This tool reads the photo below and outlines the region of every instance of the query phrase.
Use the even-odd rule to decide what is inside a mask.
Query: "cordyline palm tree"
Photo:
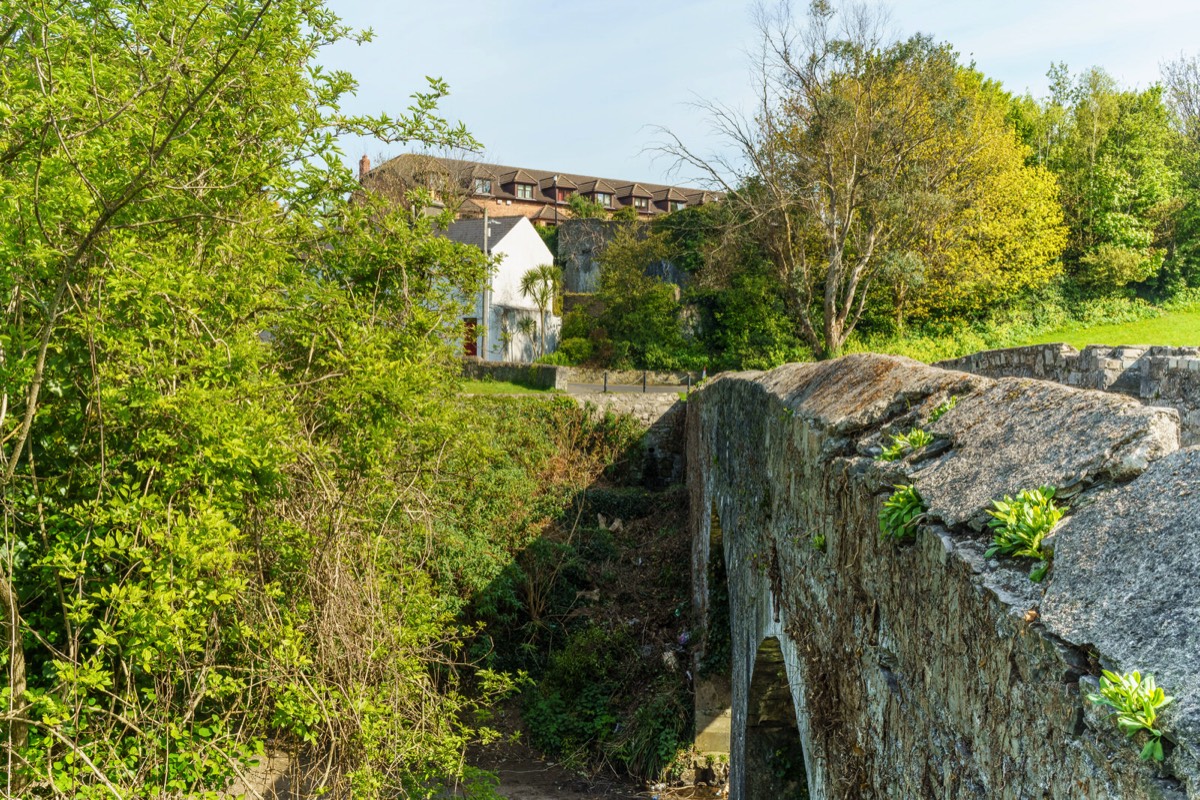
[[[523,297],[532,300],[539,310],[540,332],[538,357],[545,355],[546,337],[546,313],[551,306],[561,283],[561,270],[550,264],[543,264],[532,268],[523,274],[520,283],[520,291]]]

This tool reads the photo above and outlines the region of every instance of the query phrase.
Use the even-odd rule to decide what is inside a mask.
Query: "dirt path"
[[[638,787],[614,778],[599,777],[590,779],[560,765],[542,758],[528,747],[519,743],[495,743],[476,755],[474,762],[479,767],[495,772],[500,778],[499,794],[509,800],[558,800],[562,798],[604,798],[608,800],[648,800],[656,793],[639,791]]]
[[[723,796],[706,787],[662,788],[642,788],[616,778],[601,776],[591,779],[544,759],[525,745],[516,743],[503,743],[490,746],[476,756],[474,761],[477,766],[495,772],[499,777],[498,793],[509,800],[589,800],[594,797],[609,800],[717,800]]]

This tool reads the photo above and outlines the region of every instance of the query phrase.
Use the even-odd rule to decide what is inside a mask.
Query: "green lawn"
[[[1110,345],[1147,345],[1200,346],[1200,307],[1193,307],[1185,310],[1169,312],[1157,317],[1129,322],[1064,328],[1034,337],[1020,344],[1036,344],[1056,342],[1065,342],[1080,350],[1089,344]]]
[[[540,394],[549,394],[553,390],[532,388],[510,382],[496,381],[487,381],[465,380],[461,384],[461,392],[465,394],[480,395]]]

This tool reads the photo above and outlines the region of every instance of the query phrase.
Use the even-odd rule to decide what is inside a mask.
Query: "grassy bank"
[[[460,384],[460,390],[463,394],[474,395],[517,395],[540,394],[545,395],[553,393],[552,389],[537,388],[511,382],[488,380],[463,380]]]
[[[1029,339],[1020,344],[1037,344],[1053,342],[1064,342],[1080,349],[1090,344],[1145,344],[1179,346],[1200,346],[1200,305],[1183,310],[1166,312],[1160,316],[1129,322],[1064,327]]]
[[[903,335],[854,337],[844,352],[874,352],[905,356],[926,362],[953,358],[984,350],[1054,342],[1065,342],[1079,348],[1092,344],[1119,345],[1123,344],[1200,345],[1200,298],[1190,297],[1158,306],[1131,298],[1116,298],[1091,301],[1070,306],[1061,303],[1017,310],[978,321],[913,329]]]

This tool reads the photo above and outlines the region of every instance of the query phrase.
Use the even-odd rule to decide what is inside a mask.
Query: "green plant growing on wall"
[[[879,457],[880,461],[894,461],[902,458],[909,453],[914,452],[932,443],[933,439],[932,435],[919,428],[914,428],[905,433],[900,433],[893,436],[889,445],[885,447]]]
[[[1171,704],[1175,698],[1166,695],[1163,689],[1157,686],[1152,675],[1141,676],[1137,671],[1120,674],[1104,670],[1100,679],[1100,691],[1088,694],[1088,700],[1095,704],[1107,706],[1115,710],[1109,715],[1114,718],[1118,727],[1129,739],[1144,729],[1149,737],[1140,754],[1142,760],[1163,761],[1162,731],[1155,727],[1158,711]]]
[[[984,555],[989,558],[998,555],[1033,558],[1038,561],[1030,572],[1030,579],[1039,583],[1044,577],[1049,567],[1052,554],[1042,547],[1042,542],[1062,517],[1066,509],[1060,509],[1052,502],[1056,491],[1053,487],[1045,486],[1034,490],[1023,490],[1014,498],[1006,496],[1001,500],[993,501],[993,508],[987,512],[993,518],[988,524],[993,532],[993,542]]]
[[[937,422],[944,414],[956,407],[958,396],[952,396],[937,406],[930,415],[929,420],[930,424]]]
[[[879,516],[883,538],[898,542],[910,539],[915,536],[917,526],[924,517],[927,507],[914,485],[895,485],[893,494],[886,500]]]

